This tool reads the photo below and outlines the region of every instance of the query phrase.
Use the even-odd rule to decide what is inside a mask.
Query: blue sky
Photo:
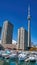
[[[0,0],[0,26],[2,26],[2,25],[5,20],[9,20],[12,24],[14,24],[13,38],[15,40],[17,40],[17,35],[18,27],[19,29],[22,25],[26,30],[28,30],[28,26],[27,15],[28,11],[27,13],[28,5],[29,4],[30,4],[31,10],[31,37],[32,43],[33,41],[36,45],[37,41],[37,0]]]

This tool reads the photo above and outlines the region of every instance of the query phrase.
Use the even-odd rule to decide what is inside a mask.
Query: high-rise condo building
[[[11,44],[12,43],[12,39],[13,29],[13,23],[12,25],[9,21],[5,21],[3,24],[2,32],[1,39],[1,43],[4,44]]]
[[[28,33],[22,26],[19,30],[18,28],[18,49],[25,50],[27,48],[28,44]]]

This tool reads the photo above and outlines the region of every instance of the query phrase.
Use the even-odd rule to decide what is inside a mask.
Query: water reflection
[[[16,62],[10,62],[10,65],[16,65]]]
[[[19,60],[18,65],[25,65],[25,62],[23,60],[22,62],[20,61]]]
[[[37,65],[37,62],[31,62],[29,61],[29,62],[25,62],[25,61],[18,61],[18,60],[6,59],[4,60],[4,64],[2,64],[2,65]],[[0,64],[1,65],[1,64]]]

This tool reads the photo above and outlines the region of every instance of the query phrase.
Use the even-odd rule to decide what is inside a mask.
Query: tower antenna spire
[[[30,5],[28,5],[28,19],[29,21],[31,17],[30,16]]]

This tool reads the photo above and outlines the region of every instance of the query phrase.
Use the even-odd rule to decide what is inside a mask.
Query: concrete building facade
[[[13,23],[12,25],[9,21],[5,21],[3,25],[1,38],[1,43],[4,44],[12,44],[12,40],[13,28]]]
[[[22,26],[19,30],[18,28],[18,49],[25,50],[27,48],[28,44],[28,33]]]

